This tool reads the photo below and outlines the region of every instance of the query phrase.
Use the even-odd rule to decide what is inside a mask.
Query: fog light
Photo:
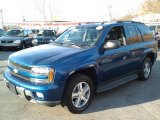
[[[26,96],[33,97],[32,92],[28,90],[25,90],[25,92]]]
[[[3,78],[4,82],[7,82],[6,78]]]
[[[50,42],[52,43],[53,41],[51,38]]]
[[[43,94],[39,92],[36,92],[37,97],[42,98],[44,98]]]

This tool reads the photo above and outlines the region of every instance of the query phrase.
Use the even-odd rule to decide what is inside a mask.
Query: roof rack
[[[144,24],[142,22],[130,21],[117,21],[117,23],[139,23]]]

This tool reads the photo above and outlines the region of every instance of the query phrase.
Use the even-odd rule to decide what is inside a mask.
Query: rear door
[[[141,68],[141,63],[143,55],[143,54],[145,47],[146,47],[141,34],[139,30],[136,25],[132,24],[133,25],[126,25],[127,34],[127,38],[126,43],[129,48],[130,48],[132,60],[132,70],[133,72],[139,70],[140,66]]]

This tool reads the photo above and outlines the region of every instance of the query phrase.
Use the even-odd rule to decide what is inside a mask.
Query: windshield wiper
[[[56,44],[61,46],[65,43],[61,42],[57,42],[55,41],[52,43],[50,44]]]

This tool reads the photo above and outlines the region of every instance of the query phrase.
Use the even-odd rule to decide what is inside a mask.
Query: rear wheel
[[[139,80],[144,81],[149,79],[151,72],[151,62],[150,58],[146,58],[143,63],[142,69],[140,73],[139,74]]]
[[[70,112],[75,113],[79,113],[85,110],[89,105],[89,104],[91,101],[93,97],[94,91],[94,86],[92,80],[87,76],[83,74],[77,74],[70,78],[69,83],[67,85],[66,91],[65,95],[66,105]]]

